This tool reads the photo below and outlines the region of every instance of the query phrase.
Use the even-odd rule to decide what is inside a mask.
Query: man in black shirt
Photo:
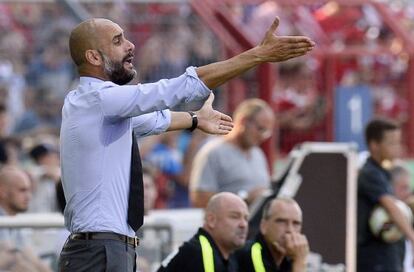
[[[197,272],[238,272],[237,265],[230,257],[231,253],[245,244],[248,228],[248,209],[246,203],[239,197],[233,193],[223,192],[215,195],[208,202],[205,212],[204,224],[192,238],[181,246],[176,254],[171,254],[162,264],[157,272],[182,272],[186,271]]]
[[[370,122],[366,127],[365,136],[370,156],[360,171],[358,178],[358,223],[357,268],[357,272],[374,272],[378,271],[397,272],[402,272],[402,258],[398,243],[392,243],[384,241],[372,234],[369,227],[369,221],[372,211],[377,205],[381,205],[387,212],[392,220],[412,243],[414,242],[414,233],[408,221],[404,216],[395,203],[395,199],[390,181],[390,175],[387,170],[387,165],[391,165],[394,160],[399,157],[401,148],[401,130],[399,126],[388,120],[377,119]]]
[[[257,272],[261,271],[272,272],[306,272],[306,261],[309,250],[308,242],[305,236],[301,234],[302,222],[302,212],[299,206],[295,200],[288,198],[275,198],[267,203],[264,208],[259,232],[253,241],[247,243],[243,249],[236,251],[235,255],[239,266],[239,272]]]

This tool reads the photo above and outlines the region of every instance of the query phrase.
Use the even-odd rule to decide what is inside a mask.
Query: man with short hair
[[[0,169],[0,216],[14,216],[20,213],[27,211],[31,197],[31,184],[28,175],[20,169],[14,166],[2,166]],[[49,272],[52,270],[37,257],[32,249],[27,247],[24,241],[21,231],[18,229],[0,229],[0,256],[6,259],[6,255],[8,260],[0,263],[0,270],[15,271]],[[8,255],[5,251],[9,251]]]
[[[309,251],[309,246],[305,235],[301,234],[302,224],[302,213],[301,209],[296,201],[290,198],[275,198],[267,203],[264,208],[259,232],[253,241],[247,243],[243,249],[236,251],[235,255],[239,266],[239,272],[305,272],[307,258]]]
[[[374,236],[369,227],[369,220],[373,210],[380,204],[386,210],[392,221],[401,231],[411,243],[414,243],[414,232],[410,224],[396,204],[396,200],[391,183],[390,178],[389,166],[400,156],[402,135],[400,127],[395,123],[389,120],[383,119],[374,119],[367,124],[365,131],[365,137],[370,156],[360,171],[358,177],[358,206],[357,219],[358,223],[357,256],[357,272],[375,272],[379,271],[400,272],[403,270],[402,263],[402,259],[400,247],[398,242],[390,242],[384,241],[379,237]]]
[[[190,66],[180,77],[147,84],[125,85],[133,79],[136,74],[133,63],[135,45],[127,39],[123,30],[119,25],[109,20],[100,18],[92,18],[77,25],[70,34],[69,45],[70,53],[80,76],[79,86],[66,96],[62,112],[62,123],[60,137],[61,148],[62,182],[67,203],[64,213],[66,226],[71,234],[60,255],[59,266],[60,271],[121,271],[130,272],[135,270],[135,249],[138,243],[135,234],[143,222],[143,198],[141,162],[134,132],[139,137],[157,134],[167,131],[185,129],[193,130],[197,128],[211,134],[226,134],[234,127],[230,117],[212,109],[213,96],[211,90],[240,74],[264,62],[277,62],[304,55],[314,47],[314,43],[307,37],[278,37],[274,33],[280,21],[276,19],[259,45],[230,59],[195,68]],[[195,112],[171,112],[170,109],[182,104],[197,101],[205,101],[203,107]]]
[[[199,272],[207,272],[211,271],[218,272],[238,272],[237,266],[233,259],[230,258],[230,254],[235,250],[243,246],[247,237],[248,225],[248,211],[247,206],[241,198],[234,194],[226,192],[222,192],[211,197],[205,210],[204,222],[203,226],[189,241],[184,243],[175,254],[171,254],[162,264],[157,272],[180,272],[184,271]]]
[[[268,104],[264,101],[260,99],[255,98],[243,101],[236,109],[233,115],[234,123],[234,128],[228,135],[215,139],[203,146],[195,156],[190,179],[190,195],[193,206],[198,207],[204,207],[212,195],[218,192],[225,191],[231,192],[242,196],[250,205],[265,190],[270,187],[270,174],[265,156],[259,145],[269,138],[273,132],[274,124],[274,113]]]

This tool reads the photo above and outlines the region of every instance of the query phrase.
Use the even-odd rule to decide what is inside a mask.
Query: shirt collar
[[[99,83],[104,81],[102,80],[97,78],[85,76],[81,76],[79,81],[80,85],[84,85],[92,83]]]

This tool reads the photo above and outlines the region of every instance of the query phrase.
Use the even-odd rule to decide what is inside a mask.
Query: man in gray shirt
[[[272,25],[261,44],[229,60],[211,64],[197,68],[189,67],[184,74],[176,78],[148,84],[126,85],[136,74],[133,64],[135,46],[125,37],[122,27],[109,20],[96,18],[81,22],[71,33],[69,43],[71,56],[77,67],[80,78],[79,86],[67,95],[62,111],[61,146],[62,179],[67,205],[64,212],[66,228],[72,233],[63,248],[59,264],[59,271],[133,271],[135,262],[135,249],[136,245],[135,232],[129,221],[129,199],[130,185],[131,163],[135,157],[130,155],[135,142],[131,136],[133,130],[140,136],[152,135],[169,130],[197,128],[211,134],[227,134],[233,127],[231,118],[212,109],[212,101],[211,90],[232,78],[264,62],[277,62],[304,55],[313,48],[314,43],[306,37],[278,37],[273,34],[278,25],[278,20]],[[208,99],[201,110],[195,113],[181,112],[171,112],[167,110],[183,103]]]
[[[270,137],[273,131],[274,123],[274,115],[272,110],[268,104],[264,101],[259,99],[248,99],[241,103],[234,112],[234,119],[235,125],[233,130],[227,135],[213,140],[202,147],[195,157],[190,178],[190,193],[192,204],[197,207],[205,207],[210,197],[215,193],[225,191],[238,194],[250,203],[254,201],[270,184],[270,177],[266,159],[262,151],[259,146],[262,142]]]

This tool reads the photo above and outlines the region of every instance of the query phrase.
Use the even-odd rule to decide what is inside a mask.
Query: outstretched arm
[[[207,133],[212,134],[224,135],[229,133],[233,127],[232,119],[231,117],[213,109],[212,104],[214,100],[214,95],[211,93],[209,97],[204,104],[201,109],[195,112],[197,116],[198,120],[198,124],[197,128]],[[191,115],[187,112],[171,112],[171,123],[167,131],[186,129],[192,127],[192,119]]]
[[[274,34],[279,24],[279,18],[276,17],[273,23],[266,33],[261,43],[255,47],[227,60],[210,64],[197,68],[198,77],[205,83],[208,88],[213,89],[229,80],[262,63],[269,62],[279,62],[304,55],[312,49],[316,44],[307,37],[301,36],[278,36]]]

